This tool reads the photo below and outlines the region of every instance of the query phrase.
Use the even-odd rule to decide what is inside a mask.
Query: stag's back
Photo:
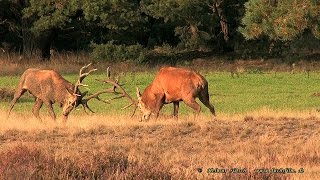
[[[66,80],[60,75],[55,71],[51,70],[42,70],[31,68],[25,71],[21,77],[19,85],[19,90],[20,88],[28,90],[31,94],[42,99],[47,98],[52,101],[60,101],[59,99],[63,98],[67,88],[71,93],[73,90],[73,84],[72,84]]]
[[[180,68],[169,67],[165,67],[160,69],[160,70],[156,76],[152,84],[154,91],[157,89],[157,90],[162,91],[166,94],[167,98],[172,98],[172,100],[179,99],[183,96],[184,96],[189,93],[196,94],[194,95],[198,94],[201,89],[206,88],[207,88],[208,84],[205,78],[197,72],[186,69]]]

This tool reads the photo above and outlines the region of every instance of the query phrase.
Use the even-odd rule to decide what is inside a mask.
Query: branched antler
[[[86,113],[87,113],[86,108],[88,108],[93,114],[94,112],[88,105],[88,101],[92,99],[98,99],[96,100],[101,101],[105,103],[109,103],[107,99],[107,101],[100,98],[99,95],[106,93],[108,93],[121,94],[115,91],[115,89],[116,87],[111,87],[111,88],[100,91],[97,92],[91,95],[86,98],[81,100],[81,104],[82,104]]]
[[[98,81],[105,82],[103,83],[108,83],[113,85],[113,89],[117,88],[119,89],[121,93],[114,91],[115,94],[120,94],[122,95],[118,96],[112,98],[108,100],[105,101],[108,102],[109,102],[113,100],[118,99],[125,97],[127,97],[131,102],[130,104],[122,108],[123,109],[125,109],[133,105],[135,106],[134,110],[131,116],[132,117],[134,115],[137,108],[137,101],[136,101],[124,90],[120,84],[118,84],[118,80],[115,81],[111,80],[101,80],[95,79]]]
[[[137,101],[136,101],[121,87],[123,86],[118,83],[118,80],[110,80],[110,69],[108,66],[107,71],[107,75],[108,79],[107,80],[103,80],[95,79],[98,81],[105,83],[111,84],[112,86],[111,88],[100,91],[97,92],[85,98],[82,97],[86,96],[83,94],[78,104],[82,104],[83,107],[85,112],[87,113],[86,109],[89,109],[93,114],[94,112],[88,105],[88,101],[92,99],[96,99],[105,103],[110,103],[110,101],[121,98],[126,97],[131,101],[131,104],[127,105],[121,109],[125,109],[133,105],[135,106],[134,112],[132,113],[131,117],[134,115],[137,108]],[[83,73],[82,71],[89,67],[92,64],[88,64],[88,65],[81,68],[79,74],[79,79],[77,83],[77,87],[82,86],[88,86],[81,83],[83,79],[93,71],[97,70],[95,69],[90,70],[88,73]],[[112,93],[119,96],[114,97],[107,100],[103,100],[98,96],[105,93]],[[119,89],[120,92],[117,92],[116,89]],[[79,91],[74,91],[77,92]]]
[[[86,100],[85,102],[82,98],[88,93],[79,94],[79,87],[81,86],[86,87],[89,85],[82,84],[82,82],[84,79],[86,77],[92,72],[96,71],[98,69],[92,69],[85,73],[83,72],[93,63],[89,63],[89,64],[82,67],[79,72],[79,77],[76,83],[75,82],[74,93],[75,95],[79,96],[79,101],[78,101],[79,103],[75,106],[79,106],[77,105],[82,104],[83,107],[85,112],[87,113],[86,108],[90,110],[92,112],[93,112],[91,108],[88,105]]]
[[[98,69],[92,69],[85,73],[82,71],[84,71],[93,63],[89,63],[89,64],[82,67],[79,72],[79,77],[75,85],[74,92],[76,94],[78,93],[80,85],[81,86],[86,87],[89,85],[82,84],[82,82],[84,79],[86,77],[92,72],[96,71]]]

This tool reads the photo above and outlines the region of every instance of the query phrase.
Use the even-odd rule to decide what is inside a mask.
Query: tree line
[[[135,0],[129,1],[121,0],[0,0],[0,46],[3,51],[19,52],[25,59],[36,55],[45,60],[50,60],[50,49],[53,48],[59,51],[83,51],[90,52],[98,59],[111,52],[127,53],[124,59],[132,57],[143,59],[141,52],[145,49],[152,49],[157,46],[169,46],[181,50],[199,50],[204,49],[217,52],[241,52],[241,54],[258,54],[279,55],[289,51],[295,53],[305,50],[312,53],[320,49],[320,2],[316,0],[197,0]]]

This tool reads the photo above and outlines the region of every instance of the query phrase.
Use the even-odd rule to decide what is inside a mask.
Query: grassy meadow
[[[241,74],[237,77],[232,77],[229,72],[211,72],[207,71],[201,72],[209,82],[209,92],[211,100],[215,107],[218,114],[239,114],[258,110],[264,108],[280,111],[293,110],[299,111],[312,110],[319,108],[320,100],[320,73],[311,73],[309,77],[304,73],[291,73],[285,72],[277,73],[269,72],[254,74],[249,73]],[[132,97],[136,98],[135,87],[139,87],[141,92],[151,83],[156,73],[155,69],[150,71],[138,72],[118,73],[114,78],[119,78],[124,88]],[[89,104],[98,114],[128,114],[128,111],[121,111],[121,107],[123,107],[130,102],[125,98],[111,101],[109,105],[95,99],[91,100]],[[95,80],[96,79],[106,79],[106,74],[102,72],[98,72],[92,74],[85,79],[84,83],[89,85],[88,89],[82,87],[82,92],[87,91],[91,94],[104,89],[110,88],[111,86]],[[21,97],[20,102],[15,105],[14,112],[19,113],[30,113],[35,99],[26,93]],[[4,76],[0,77],[0,87],[4,87],[13,90],[19,82],[20,75]],[[193,114],[192,110],[181,102],[180,114],[187,116]],[[173,110],[173,105],[169,104],[164,106],[162,114],[167,115],[171,114]],[[77,81],[77,73],[72,74],[64,74],[63,76],[71,82]],[[109,99],[115,96],[114,94],[105,94],[100,97],[105,100]],[[9,97],[7,102],[2,102],[0,108],[7,109],[10,99]],[[70,115],[84,114],[80,106],[78,109]],[[202,106],[202,113],[209,115],[209,110],[204,106]],[[60,109],[57,105],[55,111],[59,114]],[[44,113],[46,113],[46,109],[43,107]]]
[[[0,179],[191,179],[320,179],[320,115],[318,111],[320,103],[320,71],[305,72],[301,69],[297,71],[286,70],[282,71],[249,69],[243,68],[232,77],[229,69],[222,70],[212,66],[188,66],[202,73],[208,81],[211,103],[215,105],[217,117],[212,119],[208,109],[202,105],[202,111],[198,118],[194,119],[190,108],[181,103],[178,120],[172,118],[173,105],[165,105],[158,120],[152,119],[146,122],[139,122],[140,112],[130,119],[132,109],[120,110],[129,103],[127,99],[115,100],[108,104],[93,99],[88,105],[97,113],[86,115],[80,107],[71,113],[67,122],[62,122],[60,109],[56,104],[55,109],[58,118],[56,123],[50,119],[44,106],[41,111],[42,122],[32,117],[33,98],[26,93],[16,105],[9,119],[5,118],[10,99],[9,95],[0,101]],[[135,86],[139,87],[141,91],[152,81],[159,67],[145,68],[135,68],[121,64],[114,68],[112,77],[120,77],[120,81],[131,96],[135,96]],[[96,64],[98,71],[85,78],[84,83],[89,85],[89,89],[81,88],[92,93],[110,86],[94,80],[105,78],[106,64]],[[0,78],[0,87],[10,91],[18,84],[20,75],[23,70],[14,67],[12,71],[7,69]],[[54,63],[53,68],[59,70],[66,79],[73,83],[77,78],[77,69],[82,66],[77,63],[77,68],[67,69],[72,65],[66,64],[64,68]],[[107,99],[115,95],[108,94],[100,97]],[[37,64],[33,66],[43,67]]]

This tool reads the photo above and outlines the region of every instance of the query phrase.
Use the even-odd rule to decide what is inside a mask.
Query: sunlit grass
[[[214,104],[218,115],[223,113],[236,114],[254,111],[263,108],[267,108],[275,110],[290,111],[295,110],[299,111],[304,110],[314,110],[318,109],[320,102],[320,97],[313,95],[319,92],[320,82],[320,74],[314,73],[308,78],[305,73],[297,73],[293,74],[284,72],[275,74],[271,72],[263,74],[241,74],[240,77],[232,78],[228,72],[202,72],[209,83],[209,92],[212,104]],[[157,71],[148,71],[146,72],[118,73],[114,78],[120,77],[120,81],[127,92],[135,98],[135,87],[139,87],[141,92],[145,89],[147,85],[151,83]],[[111,101],[109,105],[94,99],[89,102],[90,107],[99,114],[130,114],[132,110],[130,108],[124,111],[120,109],[129,103],[128,99],[125,98]],[[84,82],[90,86],[87,88],[82,88],[82,91],[89,91],[89,93],[93,93],[111,86],[97,81],[94,79],[105,79],[107,75],[103,72],[99,72],[89,75]],[[31,96],[24,95],[20,102],[16,103],[15,107],[13,111],[24,113],[31,113],[34,100]],[[0,87],[4,87],[14,89],[19,81],[19,76],[2,76],[0,79]],[[190,115],[194,112],[182,102],[179,114],[184,115]],[[173,108],[173,104],[163,106],[162,114],[167,115],[172,114]],[[75,82],[77,78],[77,74],[64,74],[63,76],[71,82]],[[1,102],[0,107],[3,109],[8,109],[9,101],[5,102]],[[209,110],[199,102],[202,106],[202,112],[206,115],[210,114]],[[112,94],[100,95],[104,99],[108,99],[115,96]],[[84,114],[80,106],[79,110],[75,110],[72,114]],[[58,114],[62,110],[55,105],[55,110]],[[42,109],[46,112],[45,107]]]
[[[121,108],[129,103],[127,99],[113,101],[108,105],[93,99],[89,105],[97,113],[86,115],[81,107],[70,114],[67,122],[63,122],[60,109],[56,104],[54,108],[58,118],[56,122],[49,118],[45,105],[41,110],[42,121],[37,120],[31,113],[34,99],[29,95],[25,95],[16,104],[10,117],[5,119],[10,100],[0,101],[0,179],[142,179],[320,179],[320,133],[320,115],[318,111],[320,86],[320,74],[315,70],[308,75],[303,71],[296,72],[250,71],[242,70],[238,76],[232,77],[229,71],[214,71],[207,67],[199,70],[209,82],[209,91],[212,104],[216,106],[217,118],[210,116],[209,110],[202,106],[202,113],[195,119],[190,108],[181,103],[178,121],[172,117],[173,105],[165,105],[159,118],[141,122],[139,111],[133,118],[129,117],[133,109],[121,110]],[[87,61],[74,59],[62,66],[65,60],[59,59],[52,63],[10,64],[9,68],[1,71],[0,88],[14,89],[18,83],[23,68],[32,67],[61,70],[63,77],[72,82],[76,82],[78,69]],[[136,70],[127,64],[119,64],[113,71],[113,77],[120,77],[120,81],[131,96],[135,96],[135,86],[139,87],[141,91],[153,80],[158,67]],[[89,89],[81,89],[93,93],[99,90],[111,87],[94,80],[106,78],[105,70],[108,64],[95,64],[99,70],[86,78],[84,83],[89,85]],[[257,168],[293,168],[297,171],[303,167],[305,173],[283,174],[261,174],[253,172]],[[247,168],[247,173],[238,174],[226,173],[207,173],[208,168]],[[109,94],[101,97],[107,99],[115,95]],[[200,167],[204,169],[202,173],[197,172]]]

